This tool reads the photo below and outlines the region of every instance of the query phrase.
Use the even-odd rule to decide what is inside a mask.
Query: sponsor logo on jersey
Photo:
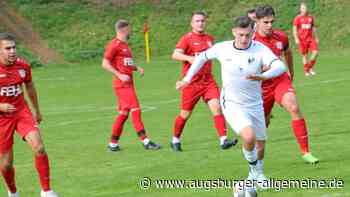
[[[0,96],[12,97],[15,96],[15,97],[19,96],[22,92],[21,86],[18,84],[16,85],[14,85],[2,87],[0,89]]]
[[[5,74],[0,74],[0,78],[4,78],[8,75]]]
[[[133,59],[131,58],[124,58],[124,65],[129,66],[135,66],[134,63]]]
[[[197,42],[194,42],[193,44],[198,46],[199,45],[201,44]]]
[[[24,69],[22,69],[18,70],[18,71],[21,78],[25,78],[26,77],[26,73]]]
[[[249,57],[248,60],[248,64],[250,64],[254,62],[255,60],[255,58],[253,57]]]

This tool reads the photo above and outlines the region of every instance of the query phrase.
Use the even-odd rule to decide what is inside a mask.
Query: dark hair
[[[116,31],[120,30],[122,28],[129,26],[130,24],[127,20],[121,19],[119,20],[115,23],[115,27]]]
[[[256,12],[256,9],[254,8],[252,8],[248,10],[247,11],[246,13],[248,14],[246,15],[251,14]]]
[[[201,15],[205,17],[206,19],[208,17],[207,13],[203,11],[197,10],[198,11],[193,11],[191,17],[191,18],[195,15]]]
[[[10,33],[6,32],[1,32],[0,35],[0,41],[6,40],[9,41],[15,41],[15,37]]]
[[[258,6],[255,11],[256,11],[256,18],[258,19],[262,19],[260,18],[271,16],[275,16],[275,12],[272,6],[268,5],[264,5],[262,6]]]
[[[233,24],[233,28],[239,27],[241,28],[245,28],[249,27],[253,28],[253,24],[254,24],[253,20],[251,19],[247,16],[240,16],[236,18],[235,17]]]

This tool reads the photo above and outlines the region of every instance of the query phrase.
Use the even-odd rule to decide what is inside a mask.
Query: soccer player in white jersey
[[[266,142],[266,130],[262,98],[261,81],[273,78],[280,75],[286,71],[285,65],[272,51],[262,44],[252,40],[253,28],[253,21],[247,16],[241,16],[234,20],[232,32],[236,40],[234,40],[218,43],[209,49],[199,54],[195,59],[190,69],[182,80],[176,83],[176,88],[181,89],[187,86],[193,77],[200,69],[206,61],[213,59],[218,59],[221,64],[221,70],[223,86],[222,87],[220,101],[223,111],[226,120],[236,133],[241,137],[243,145],[243,153],[245,158],[249,164],[249,171],[248,180],[256,181],[260,187],[265,188],[268,183],[262,169],[257,168],[257,160],[256,141]]]

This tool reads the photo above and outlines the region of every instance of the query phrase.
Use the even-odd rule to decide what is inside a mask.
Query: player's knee
[[[181,118],[185,119],[186,121],[191,115],[192,111],[181,110],[180,114]]]
[[[249,131],[250,130],[247,130],[241,133],[241,137],[244,142],[244,143],[249,144],[255,144],[255,135],[254,133]]]
[[[293,103],[288,106],[288,110],[292,115],[296,115],[300,114],[300,112],[299,107],[297,103]]]
[[[7,171],[12,169],[13,167],[13,162],[8,160],[6,160],[2,162],[0,167],[1,171]]]
[[[129,112],[130,111],[125,110],[121,110],[120,109],[119,114],[122,115],[128,116]]]
[[[39,143],[33,146],[33,150],[36,155],[39,155],[46,154],[46,152],[43,144],[41,143]]]

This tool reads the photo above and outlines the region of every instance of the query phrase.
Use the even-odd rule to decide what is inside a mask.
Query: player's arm
[[[176,85],[176,89],[180,90],[181,89],[187,86],[191,81],[194,75],[199,72],[199,71],[202,67],[207,61],[218,57],[218,48],[215,44],[214,46],[196,56],[190,68],[183,79],[182,80],[177,82]]]
[[[179,48],[175,49],[172,55],[172,59],[174,60],[181,61],[186,61],[192,64],[194,60],[194,56],[191,56],[184,54],[184,50],[182,49],[177,49]]]
[[[102,62],[102,68],[111,73],[122,81],[125,82],[129,81],[130,79],[131,78],[127,75],[121,73],[113,67],[109,59],[104,58]]]
[[[293,59],[293,55],[292,51],[290,47],[286,48],[288,49],[285,49],[284,53],[284,57],[286,64],[287,67],[291,78],[292,81],[294,77],[294,68]]]
[[[33,81],[31,81],[26,83],[25,84],[25,88],[29,99],[34,109],[35,113],[35,117],[38,123],[40,123],[42,119],[41,111],[40,110],[38,100],[37,92]]]
[[[298,39],[297,26],[295,25],[293,25],[293,36],[296,44],[299,44],[300,42],[299,37]]]

